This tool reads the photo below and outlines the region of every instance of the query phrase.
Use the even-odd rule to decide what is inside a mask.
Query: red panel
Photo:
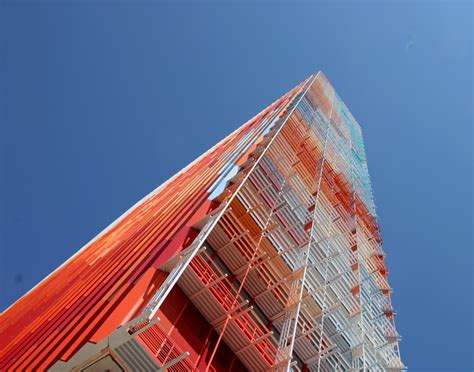
[[[184,247],[190,244],[197,233],[190,227],[216,205],[208,200],[209,190],[221,176],[221,172],[233,154],[238,155],[234,163],[240,163],[248,158],[251,150],[242,151],[248,144],[251,149],[259,142],[270,121],[263,121],[264,117],[278,117],[304,87],[308,79],[229,136],[131,210],[114,225],[93,241],[1,315],[0,330],[0,370],[45,370],[60,359],[67,360],[88,341],[95,341],[121,325],[142,307],[144,302],[162,278],[154,269],[158,267],[170,257]]]

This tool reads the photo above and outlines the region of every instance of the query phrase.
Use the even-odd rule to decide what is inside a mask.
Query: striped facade
[[[399,371],[404,369],[399,353],[399,336],[396,331],[382,243],[377,222],[361,129],[323,74],[314,74],[264,110],[138,203],[0,316],[0,370],[155,371],[293,370],[310,371]]]

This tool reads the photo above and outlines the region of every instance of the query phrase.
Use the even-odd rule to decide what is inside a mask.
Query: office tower
[[[103,232],[0,316],[1,371],[18,370],[143,371],[167,370],[232,371],[250,370],[353,371],[402,370],[387,274],[368,172],[361,129],[323,74],[319,71],[264,110],[139,202]]]

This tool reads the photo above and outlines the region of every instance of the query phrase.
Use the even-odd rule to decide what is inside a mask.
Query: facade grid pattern
[[[0,370],[118,370],[221,371],[225,370],[324,371],[401,371],[405,368],[400,358],[399,343],[390,296],[391,292],[367,164],[361,128],[324,75],[321,71],[313,75],[260,113],[134,206],[111,226],[0,316]]]

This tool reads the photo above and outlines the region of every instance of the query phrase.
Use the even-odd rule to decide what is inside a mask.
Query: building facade
[[[273,370],[280,371],[399,371],[404,369],[399,353],[399,336],[396,331],[382,244],[376,217],[361,129],[322,72],[313,75],[264,110],[139,202],[0,316],[0,370],[157,371],[245,371]]]

